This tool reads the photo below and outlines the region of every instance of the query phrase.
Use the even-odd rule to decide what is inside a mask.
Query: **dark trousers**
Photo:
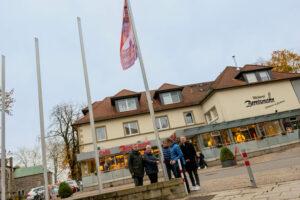
[[[183,173],[186,185],[188,193],[190,193],[190,190],[188,181],[185,173],[186,171],[185,172],[185,168],[186,167],[182,166],[183,170]],[[179,167],[180,166],[176,167],[176,178],[181,178],[181,176]]]
[[[171,175],[171,170],[173,173],[174,177],[177,177],[176,173],[177,174],[174,166],[168,163],[166,163],[166,168],[169,180],[171,180],[172,176]]]
[[[135,176],[133,177],[135,186],[142,186],[143,184],[143,177],[137,177]]]
[[[150,180],[151,184],[159,182],[158,181],[158,174],[156,173],[152,174],[148,174],[148,176]]]
[[[197,169],[192,169],[194,170],[189,170],[187,171],[188,173],[193,186],[195,186],[195,180],[196,178],[196,183],[199,187],[200,186],[200,182]]]

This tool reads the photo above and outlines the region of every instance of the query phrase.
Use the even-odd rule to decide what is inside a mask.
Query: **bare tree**
[[[12,115],[12,108],[13,104],[15,101],[16,100],[12,97],[14,93],[14,90],[13,89],[8,92],[6,92],[5,97],[5,103],[6,109],[5,109],[7,114],[10,115]],[[0,88],[0,108],[2,108],[2,99],[3,93],[2,95],[2,91]]]
[[[77,154],[79,153],[79,149],[78,132],[72,126],[73,123],[80,118],[81,114],[81,110],[79,106],[74,104],[68,103],[63,103],[54,107],[51,113],[50,117],[52,122],[50,127],[49,136],[56,136],[60,138],[64,145],[64,163],[68,165],[73,179],[81,179],[81,172],[80,165],[77,161]]]
[[[39,146],[35,146],[32,148],[28,148],[24,147],[20,148],[14,153],[14,157],[18,165],[25,167],[36,166],[41,164],[41,157],[40,150]]]

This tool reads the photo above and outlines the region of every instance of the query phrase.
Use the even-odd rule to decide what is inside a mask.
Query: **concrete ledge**
[[[175,199],[179,199],[183,198],[187,196],[186,194],[184,185],[181,178],[177,178],[179,179],[173,179],[169,181],[155,183],[150,185],[140,186],[134,188],[126,189],[118,191],[111,192],[89,196],[77,198],[74,199],[81,200],[135,200],[154,200],[158,199],[163,200]]]

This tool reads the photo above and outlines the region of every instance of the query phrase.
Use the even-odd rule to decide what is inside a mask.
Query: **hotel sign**
[[[246,105],[246,107],[250,107],[258,105],[266,104],[270,103],[274,103],[275,102],[275,98],[272,97],[270,92],[268,92],[268,95],[252,96],[252,99],[251,100],[247,100],[244,102]]]

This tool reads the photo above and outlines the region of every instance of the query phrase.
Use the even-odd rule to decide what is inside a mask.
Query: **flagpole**
[[[129,16],[132,24],[132,28],[134,33],[136,46],[137,46],[138,56],[140,64],[141,71],[144,83],[146,94],[148,105],[150,113],[153,126],[157,144],[158,147],[161,155],[160,158],[161,165],[163,173],[165,180],[168,180],[168,175],[167,177],[166,169],[164,163],[164,158],[161,143],[160,138],[157,127],[156,127],[154,110],[153,106],[153,102],[150,94],[148,82],[145,70],[142,56],[139,44],[139,42],[137,34],[135,27],[135,25],[132,13],[130,0],[127,0],[127,4]]]
[[[1,133],[2,131],[1,140],[1,200],[6,200],[6,186],[5,179],[6,175],[5,171],[5,167],[6,161],[5,163],[6,158],[5,143],[5,109],[6,111],[5,100],[6,95],[5,88],[5,57],[6,56],[2,55],[2,108],[1,119]]]
[[[82,31],[81,22],[81,20],[78,16],[77,19],[79,35],[81,49],[82,59],[84,74],[86,89],[88,103],[89,115],[90,119],[90,123],[92,135],[94,150],[94,157],[96,165],[97,171],[97,175],[99,191],[101,193],[103,193],[103,187],[101,178],[101,174],[99,162],[99,155],[97,147],[96,139],[96,135],[94,122],[94,118],[91,100],[91,96],[90,91],[88,76],[86,60],[84,47]]]
[[[39,47],[39,43],[38,38],[35,38],[35,42],[36,58],[37,74],[38,90],[39,110],[40,122],[41,142],[42,154],[43,170],[44,180],[45,196],[45,200],[49,200],[48,185],[48,174],[46,158],[46,152],[45,135],[44,120],[43,105],[42,94],[41,81],[40,62]]]

